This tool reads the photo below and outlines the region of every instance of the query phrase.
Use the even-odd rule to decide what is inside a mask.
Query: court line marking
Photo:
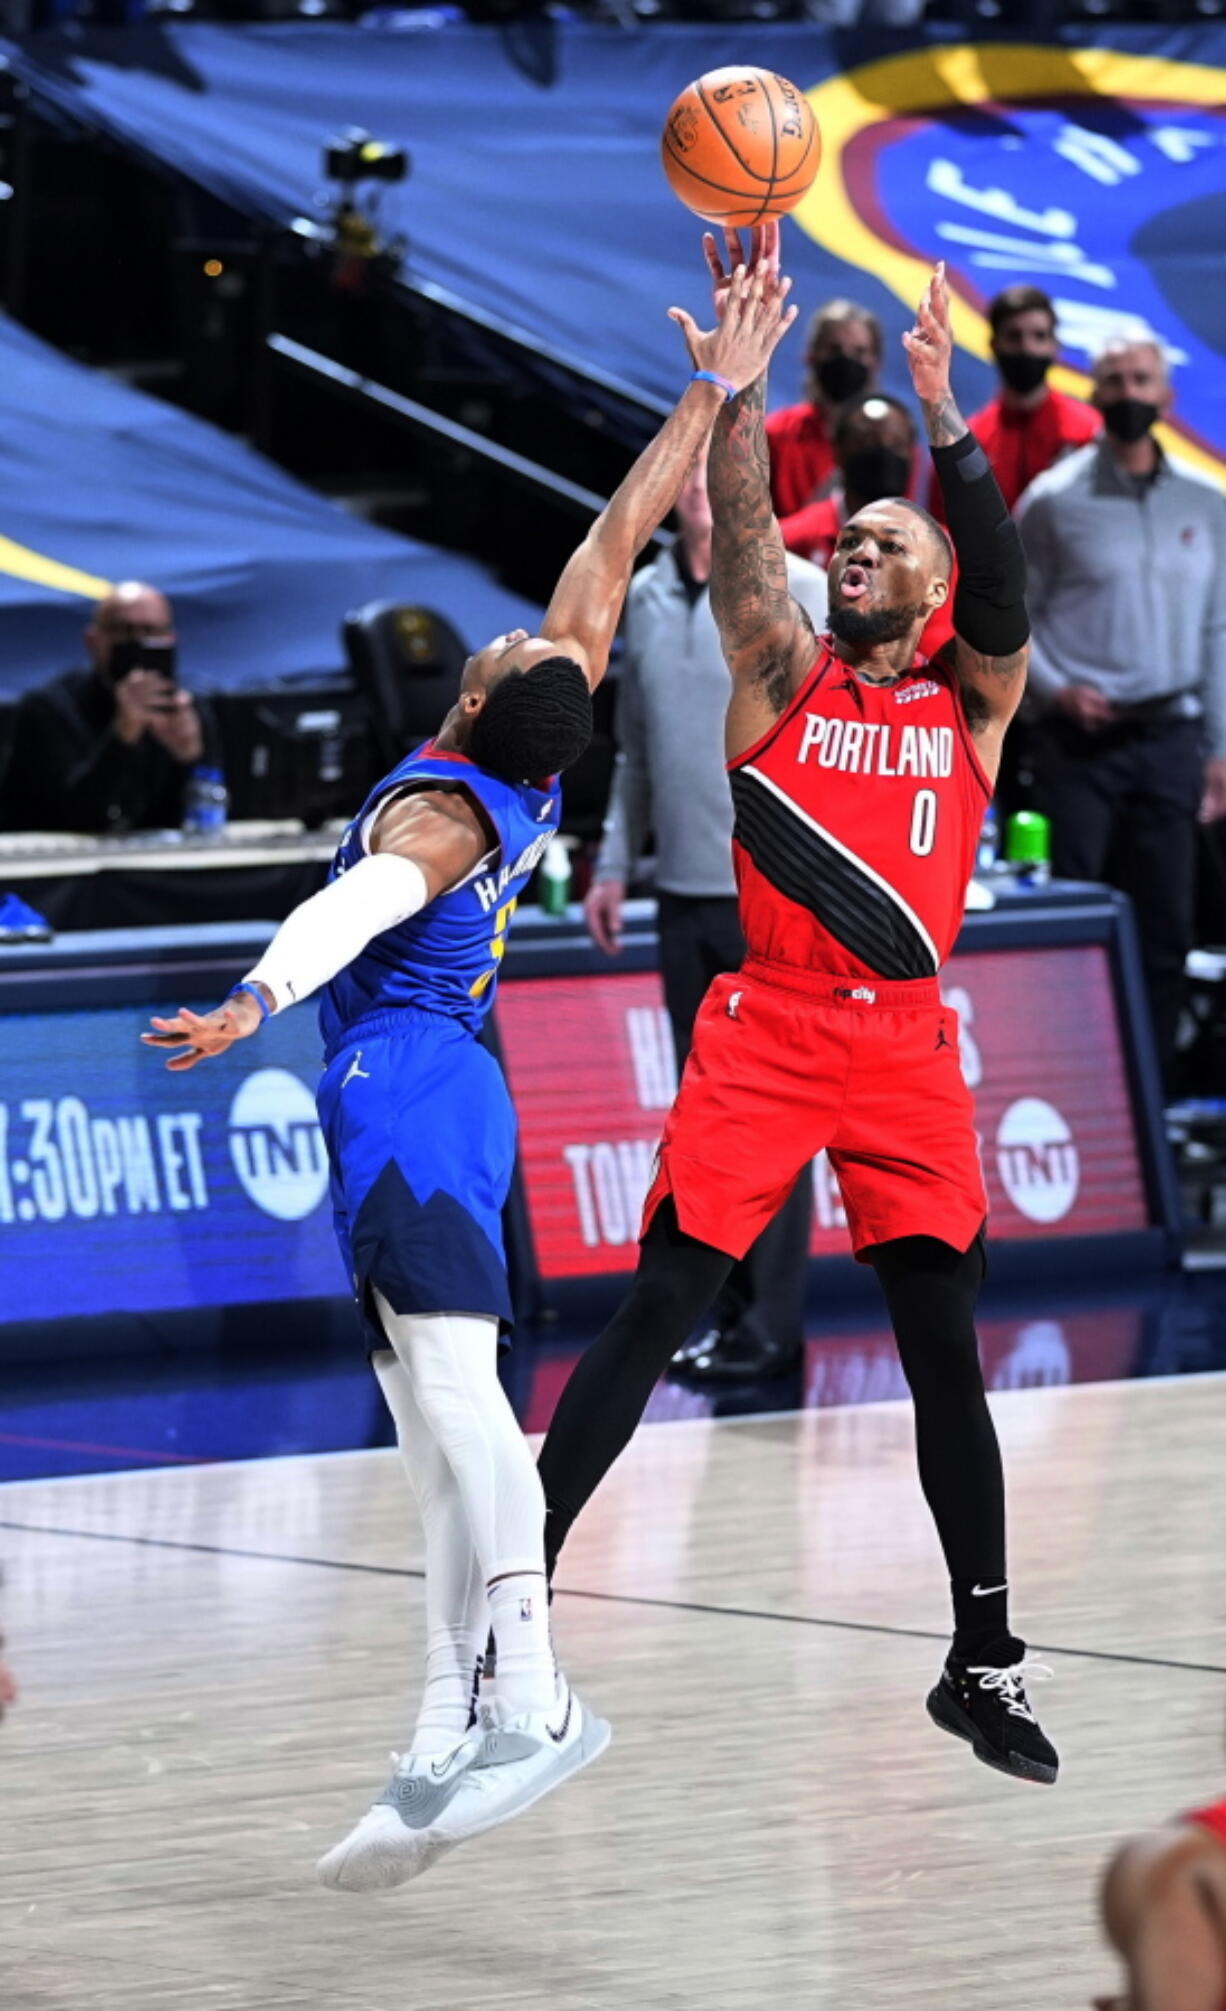
[[[267,1553],[238,1547],[112,1531],[84,1530],[0,1518],[0,1529],[80,1540],[105,1542],[194,1554],[267,1562],[424,1582],[425,1570],[357,1561],[320,1558],[287,1553]],[[601,1592],[560,1585],[556,1588],[560,1596],[616,1605],[809,1627],[813,1629],[947,1643],[949,1632],[836,1619],[812,1615],[713,1604],[706,1602]],[[1027,1644],[1031,1652],[1099,1662],[1161,1668],[1226,1676],[1226,1665],[1195,1663],[1172,1658],[1068,1647],[1036,1642]]]

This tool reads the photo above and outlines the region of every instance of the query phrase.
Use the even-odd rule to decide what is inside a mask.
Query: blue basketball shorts
[[[512,1317],[500,1217],[514,1171],[516,1116],[496,1059],[460,1024],[442,1015],[409,1007],[364,1021],[325,1069],[316,1100],[331,1165],[331,1194],[338,1241],[370,1347],[388,1345],[373,1319],[372,1286],[401,1314],[450,1313],[492,1317],[508,1328]]]

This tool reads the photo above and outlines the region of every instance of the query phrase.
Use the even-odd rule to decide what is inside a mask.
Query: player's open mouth
[[[854,600],[864,597],[869,591],[871,582],[865,570],[858,565],[853,564],[846,567],[839,581],[838,591],[840,599]]]

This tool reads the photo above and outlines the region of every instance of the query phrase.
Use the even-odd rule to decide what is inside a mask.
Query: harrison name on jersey
[[[948,726],[929,727],[910,723],[901,725],[826,717],[806,711],[804,731],[795,757],[799,763],[815,761],[820,768],[893,778],[948,778],[954,765],[954,730]]]

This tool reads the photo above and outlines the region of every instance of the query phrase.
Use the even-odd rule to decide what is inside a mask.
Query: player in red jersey
[[[1107,1936],[1126,1964],[1130,1992],[1122,1999],[1100,2000],[1097,2011],[1226,2011],[1226,1799],[1187,1815],[1159,1831],[1131,1839],[1112,1858],[1102,1887],[1102,1913]]]
[[[1059,1763],[1026,1698],[1023,1643],[1008,1629],[1003,1473],[979,1361],[973,1312],[984,1271],[985,1198],[969,1093],[959,1063],[957,1017],[941,1004],[937,975],[957,936],[984,808],[991,793],[1006,728],[1022,696],[1028,650],[1022,548],[988,464],[956,408],[948,382],[952,342],[943,269],[938,267],[905,343],[951,525],[949,538],[918,505],[896,498],[864,508],[842,529],[829,571],[831,633],[820,640],[788,591],[784,549],[771,505],[764,424],[765,378],[726,404],[715,425],[708,476],[714,519],[711,598],[732,680],[726,739],[735,809],[735,858],[748,959],[707,993],[646,1206],[639,1266],[629,1298],[571,1376],[541,1455],[551,1564],[578,1512],[634,1431],[659,1373],[815,1152],[827,1148],[843,1194],[856,1255],[873,1266],[883,1288],[915,1406],[920,1477],[950,1568],[955,1625],[951,1655],[927,1705],[937,1724],[970,1742],[978,1758],[1019,1778],[1054,1782]],[[931,664],[916,654],[920,632],[948,594],[953,541],[959,563],[954,639]],[[778,282],[778,226],[758,230],[753,254]],[[729,280],[708,237],[718,315]],[[685,319],[692,356],[703,358],[712,339]]]

